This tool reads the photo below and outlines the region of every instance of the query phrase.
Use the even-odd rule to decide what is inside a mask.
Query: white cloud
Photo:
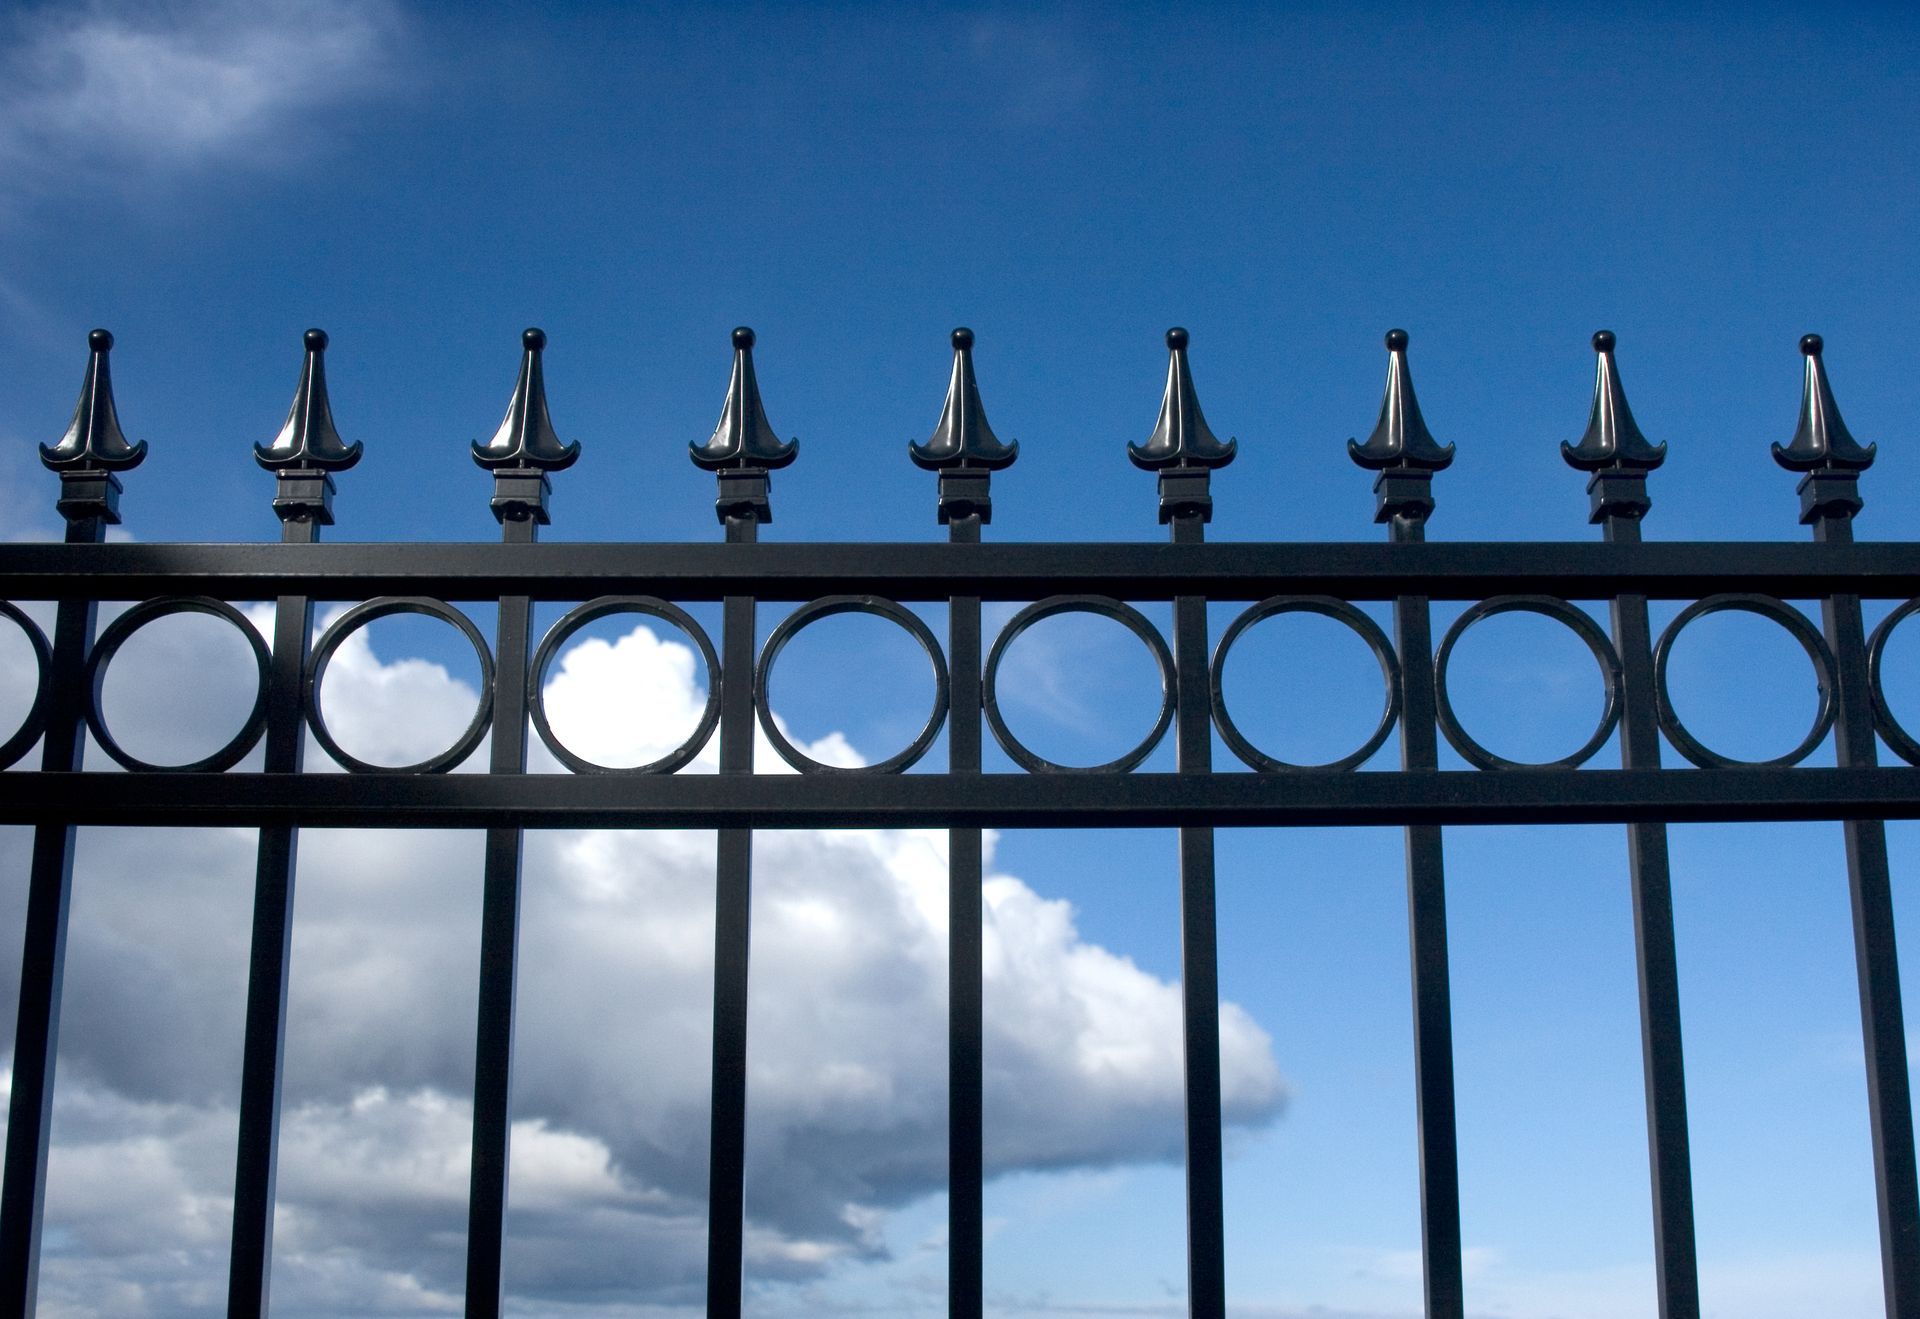
[[[602,831],[527,835],[508,1284],[543,1313],[668,1313],[699,1298],[704,1266],[714,841],[711,833]],[[433,1313],[456,1308],[462,1277],[479,905],[479,838],[474,833],[309,831],[301,837],[274,1287],[277,1314]],[[49,1189],[48,1312],[168,1316],[216,1307],[223,1285],[254,839],[246,830],[87,830],[81,834]],[[756,835],[749,1111],[749,1274],[759,1282],[803,1281],[885,1251],[885,1215],[943,1188],[946,1170],[946,835],[935,831],[784,831]],[[1070,907],[996,872],[986,882],[987,1155],[991,1172],[1176,1160],[1181,1149],[1180,1010],[1178,988],[1078,936]],[[652,759],[686,735],[705,693],[688,648],[638,631],[571,650],[547,685],[556,725],[599,759]],[[343,648],[329,677],[329,706],[397,759],[432,751],[395,732],[417,716],[470,706],[470,695],[439,665],[375,653],[363,637]],[[1224,1006],[1221,1028],[1228,1121],[1253,1128],[1276,1116],[1286,1096],[1266,1034],[1239,1008]],[[163,742],[179,708],[207,711],[207,670],[177,645],[148,656],[162,701],[125,702],[123,736]],[[0,831],[0,867],[24,862],[25,830]],[[807,749],[823,759],[854,754],[837,734]],[[18,927],[18,886],[0,893],[0,919]],[[714,768],[708,746],[691,772]],[[762,740],[762,764],[783,769]]]
[[[12,20],[0,71],[0,159],[16,182],[36,186],[126,171],[135,182],[159,172],[242,157],[286,156],[321,135],[291,133],[298,115],[360,97],[388,80],[402,21],[392,0],[206,0],[202,3],[46,5],[22,12]]]

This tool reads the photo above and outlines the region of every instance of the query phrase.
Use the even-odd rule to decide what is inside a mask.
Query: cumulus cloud
[[[690,1314],[704,1288],[714,840],[709,832],[535,832],[527,835],[507,1286],[538,1313]],[[294,938],[274,1291],[276,1313],[411,1314],[458,1310],[462,1281],[479,909],[480,838],[472,832],[315,830],[303,834]],[[44,1289],[49,1313],[167,1315],[216,1309],[223,1290],[253,851],[250,830],[91,830],[80,836],[50,1183]],[[886,1215],[942,1190],[946,1174],[946,837],[940,831],[770,831],[756,834],[749,1085],[748,1274],[775,1290],[884,1253]],[[1179,989],[1078,935],[1070,906],[995,868],[985,884],[988,1173],[1177,1160],[1182,1149]],[[690,648],[641,628],[574,646],[551,674],[545,693],[556,728],[596,761],[633,764],[662,755],[696,724],[706,677]],[[398,761],[436,751],[471,708],[472,691],[437,661],[380,654],[364,635],[341,649],[328,676],[328,703],[355,752]],[[145,746],[180,735],[183,708],[204,716],[211,646],[183,633],[142,660],[168,697],[109,706]],[[1221,1015],[1227,1121],[1245,1129],[1273,1120],[1286,1097],[1267,1034],[1231,1003]],[[0,830],[0,867],[24,869],[27,831]],[[838,734],[806,748],[821,759],[858,755]],[[18,930],[20,887],[7,887],[0,918]],[[711,745],[686,772],[713,772]],[[782,768],[763,740],[760,764]],[[532,767],[557,769],[542,747]]]
[[[392,58],[401,30],[400,12],[390,0],[204,0],[200,3],[42,5],[18,13],[0,36],[6,43],[0,64],[0,157],[18,185],[63,178],[71,184],[75,171],[134,170],[144,177],[156,170],[190,167],[287,148],[289,126],[304,112],[356,98],[390,80]]]

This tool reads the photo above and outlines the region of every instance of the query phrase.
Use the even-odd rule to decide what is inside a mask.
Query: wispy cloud
[[[287,156],[304,136],[292,132],[302,114],[392,84],[405,22],[392,0],[204,0],[200,3],[45,5],[23,11],[0,34],[0,163],[30,194],[76,180],[93,183],[117,174],[139,184],[159,175],[244,159],[256,163]]]

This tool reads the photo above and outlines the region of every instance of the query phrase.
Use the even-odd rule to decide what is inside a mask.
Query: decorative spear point
[[[751,355],[757,338],[751,327],[739,326],[731,332],[734,362],[721,417],[711,437],[703,444],[690,444],[691,459],[701,468],[716,471],[726,468],[769,470],[785,467],[797,456],[797,439],[782,443],[766,418]]]
[[[544,384],[542,354],[548,338],[538,327],[530,327],[522,333],[523,357],[515,388],[503,420],[490,442],[472,444],[474,460],[487,470],[507,468],[546,472],[566,469],[576,461],[580,452],[579,442],[563,443],[556,434],[550,417]]]
[[[1603,329],[1592,336],[1592,344],[1597,357],[1595,390],[1587,430],[1576,444],[1561,443],[1563,458],[1576,469],[1592,472],[1649,471],[1664,463],[1668,446],[1650,444],[1639,429],[1628,405],[1614,358],[1616,335]]]
[[[1390,355],[1388,373],[1380,414],[1374,429],[1365,444],[1349,439],[1349,456],[1363,468],[1400,473],[1439,471],[1452,463],[1456,446],[1440,446],[1428,430],[1416,399],[1406,355],[1409,337],[1404,328],[1389,329],[1384,340]]]
[[[305,359],[290,410],[277,436],[267,444],[254,446],[256,461],[264,468],[278,472],[298,471],[342,471],[354,465],[362,455],[362,444],[344,442],[336,428],[331,411],[324,369],[324,354],[330,342],[326,332],[313,327],[304,333]]]
[[[1788,445],[1772,445],[1774,460],[1788,470],[1832,475],[1863,472],[1874,460],[1878,445],[1859,446],[1846,427],[1833,396],[1823,362],[1824,339],[1816,334],[1807,334],[1798,343],[1805,360],[1802,397],[1796,431]]]
[[[63,472],[108,472],[134,468],[146,457],[147,441],[127,442],[118,420],[110,377],[109,354],[115,342],[111,333],[98,327],[87,335],[90,357],[77,404],[65,434],[55,446],[40,445],[41,460],[50,469]]]
[[[909,451],[912,462],[928,470],[1001,470],[1012,464],[1018,456],[1018,441],[1001,442],[989,424],[980,395],[972,359],[975,334],[964,325],[951,331],[950,340],[954,353],[947,393],[935,429],[925,443],[910,442]]]
[[[1178,325],[1167,330],[1164,339],[1169,350],[1169,365],[1163,399],[1155,427],[1145,443],[1128,445],[1129,456],[1135,465],[1147,470],[1220,468],[1231,462],[1237,453],[1237,440],[1220,441],[1207,425],[1197,397],[1188,358],[1189,332]]]

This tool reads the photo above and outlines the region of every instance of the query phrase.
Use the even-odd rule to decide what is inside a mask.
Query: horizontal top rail
[[[1254,600],[1285,593],[1367,600],[1414,594],[1442,600],[1477,600],[1507,594],[1550,594],[1566,599],[1607,599],[1624,593],[1679,600],[1740,591],[1806,600],[1840,593],[1885,600],[1920,596],[1920,543],[1667,542],[1634,544],[1530,542],[1376,543],[1127,543],[991,544],[907,543],[700,544],[658,543],[0,544],[0,599],[128,599],[194,593],[237,601],[301,594],[323,599],[426,594],[447,600],[487,600],[507,593],[542,600],[575,600],[634,591],[688,601],[746,594],[765,600],[805,600],[828,594],[868,593],[911,602],[964,594],[991,600],[1031,600],[1059,594],[1098,594],[1143,601],[1194,595],[1217,600]]]

